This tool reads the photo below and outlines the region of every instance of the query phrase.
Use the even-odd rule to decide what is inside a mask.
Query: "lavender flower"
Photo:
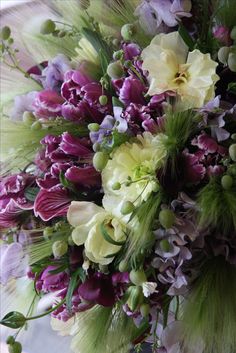
[[[14,106],[10,114],[10,118],[14,121],[22,121],[24,111],[25,112],[26,111],[30,112],[34,112],[34,102],[38,92],[34,91],[24,95],[16,96],[14,100]]]
[[[25,276],[27,272],[28,262],[28,258],[24,253],[22,245],[19,243],[13,243],[11,244],[1,244],[0,247],[0,282],[4,285],[7,283],[10,278],[17,278]]]

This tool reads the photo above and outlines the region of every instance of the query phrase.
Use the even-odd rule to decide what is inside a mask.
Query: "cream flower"
[[[73,201],[70,206],[67,215],[68,222],[75,228],[72,232],[72,238],[75,244],[79,246],[84,244],[85,248],[85,254],[90,261],[104,265],[111,263],[114,257],[109,256],[115,254],[120,250],[121,246],[119,244],[123,242],[126,237],[125,235],[126,227],[122,222],[100,207],[91,202],[80,202]],[[101,226],[103,226],[106,232],[111,239],[107,242],[102,233]],[[116,241],[118,245],[115,245]]]
[[[196,108],[200,108],[208,101],[214,98],[214,85],[219,78],[216,74],[216,69],[217,63],[211,59],[210,54],[203,54],[198,49],[188,53],[188,48],[177,31],[167,34],[159,34],[153,39],[148,47],[144,49],[142,53],[143,65],[143,69],[149,71],[149,79],[150,85],[148,93],[150,95],[160,94],[168,90],[176,92],[179,95],[183,109]]]
[[[144,132],[144,134],[137,136],[137,140],[135,142],[122,144],[114,153],[111,160],[110,159],[102,172],[102,182],[105,194],[103,200],[103,205],[105,209],[111,212],[118,217],[122,217],[120,212],[123,202],[130,201],[136,206],[147,200],[151,193],[158,190],[159,185],[156,176],[156,172],[163,164],[167,152],[164,143],[167,138],[165,134],[159,134],[155,136],[148,132]],[[113,190],[113,185],[117,182],[121,184],[121,188],[118,190]],[[131,182],[129,186],[124,185],[126,181]]]

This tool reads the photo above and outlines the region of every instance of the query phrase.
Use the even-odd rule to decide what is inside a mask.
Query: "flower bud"
[[[112,186],[112,189],[115,190],[119,190],[121,188],[121,184],[119,182],[115,182]]]
[[[145,274],[144,270],[136,270],[138,271],[132,270],[130,273],[130,278],[131,282],[138,286],[147,281],[147,278]]]
[[[56,26],[54,22],[50,19],[49,19],[45,21],[44,21],[41,26],[40,31],[43,34],[50,34],[54,32],[56,28]]]
[[[88,129],[92,132],[96,132],[99,131],[100,127],[101,126],[97,123],[91,123],[88,125]]]
[[[118,79],[122,77],[123,77],[124,73],[123,67],[119,61],[115,61],[115,62],[110,63],[107,68],[107,73],[111,79]]]
[[[1,38],[4,40],[8,40],[11,34],[11,30],[8,26],[4,26],[1,30]]]
[[[228,173],[234,177],[236,177],[236,164],[232,165],[228,168]]]
[[[116,60],[121,60],[122,59],[124,55],[124,51],[122,50],[117,50],[119,51],[115,51],[113,54],[113,59]]]
[[[15,342],[15,338],[12,336],[8,336],[6,342],[7,344],[11,345]]]
[[[74,246],[75,244],[71,235],[68,237],[68,245],[70,246]]]
[[[235,163],[236,161],[236,144],[232,144],[229,148],[229,154],[231,158]]]
[[[62,30],[58,32],[58,37],[61,38],[65,37],[67,33],[68,32]]]
[[[103,106],[104,106],[108,103],[108,99],[106,95],[101,95],[99,98],[99,103]]]
[[[135,208],[134,204],[130,201],[125,201],[122,206],[121,208],[121,212],[123,215],[127,215],[133,212],[134,208]]]
[[[221,47],[218,52],[218,58],[220,62],[226,65],[227,63],[228,57],[230,52],[230,48],[225,46],[223,47]]]
[[[142,292],[142,287],[138,286],[133,286],[131,289],[130,295],[127,304],[128,302],[128,305],[132,311],[135,311],[142,303],[144,299],[143,290]]]
[[[60,240],[56,241],[55,241],[52,246],[52,251],[55,258],[59,258],[66,254],[68,250],[68,243],[64,241]]]
[[[101,147],[99,143],[97,142],[95,142],[92,147],[93,147],[93,151],[96,152],[100,151]]]
[[[169,252],[170,250],[170,245],[167,239],[162,239],[160,242],[160,246],[161,250],[165,252]]]
[[[232,139],[235,140],[236,140],[236,133],[233,133],[231,136]]]
[[[236,26],[234,26],[231,31],[230,34],[231,39],[235,41],[236,41]]]
[[[38,120],[34,122],[31,126],[31,130],[35,131],[40,130],[42,129],[42,125],[40,121],[39,122]]]
[[[232,188],[233,182],[233,178],[229,175],[224,175],[221,179],[221,183],[222,187],[226,190],[230,190]]]
[[[109,158],[107,154],[103,152],[97,152],[94,154],[93,161],[93,165],[96,170],[100,172],[104,169],[107,163]]]
[[[168,229],[172,227],[174,223],[175,219],[175,215],[174,214],[171,210],[167,209],[164,209],[160,211],[159,216],[159,221],[163,228]]]
[[[43,234],[43,235],[46,240],[50,239],[53,234],[53,228],[51,227],[46,227],[45,229],[44,227]]]
[[[26,322],[26,318],[25,317],[22,313],[15,311],[8,313],[0,322],[1,325],[11,328],[16,329],[20,328],[24,326]]]
[[[20,342],[16,342],[18,341],[14,342],[11,346],[10,344],[8,348],[9,353],[21,353],[22,351],[22,344],[21,346]]]
[[[142,303],[144,304],[141,304],[140,308],[140,312],[143,317],[147,317],[149,315],[150,309],[150,305],[146,303]]]
[[[122,36],[124,40],[128,41],[133,39],[133,38],[136,33],[136,28],[134,24],[126,24],[122,26],[121,31],[121,36]]]
[[[119,271],[122,272],[126,272],[128,269],[128,264],[126,260],[122,260],[119,264]]]
[[[23,114],[23,120],[24,124],[30,126],[35,122],[35,118],[34,114],[28,111],[25,111]]]
[[[232,53],[232,51],[229,55],[228,60],[228,66],[229,68],[232,72],[236,72],[236,53]]]

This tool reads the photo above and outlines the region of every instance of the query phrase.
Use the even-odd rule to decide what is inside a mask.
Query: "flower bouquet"
[[[14,330],[7,340],[10,353],[19,353],[23,350],[17,333],[25,331],[32,320],[51,314],[51,327],[61,335],[72,335],[71,349],[76,353],[128,353],[132,348],[141,353],[143,342],[148,342],[153,353],[236,353],[236,55],[236,16],[234,0],[71,0],[65,1],[55,0],[42,3],[40,14],[36,13],[31,5],[26,6],[21,16],[10,16],[10,23],[1,29],[2,92],[1,105],[2,145],[0,188],[1,273],[2,313],[0,324]]]

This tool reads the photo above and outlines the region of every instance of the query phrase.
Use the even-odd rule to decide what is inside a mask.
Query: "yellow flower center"
[[[180,64],[177,72],[174,79],[173,78],[173,83],[178,84],[176,85],[186,84],[189,78],[189,76],[188,69],[190,65],[188,64]]]

